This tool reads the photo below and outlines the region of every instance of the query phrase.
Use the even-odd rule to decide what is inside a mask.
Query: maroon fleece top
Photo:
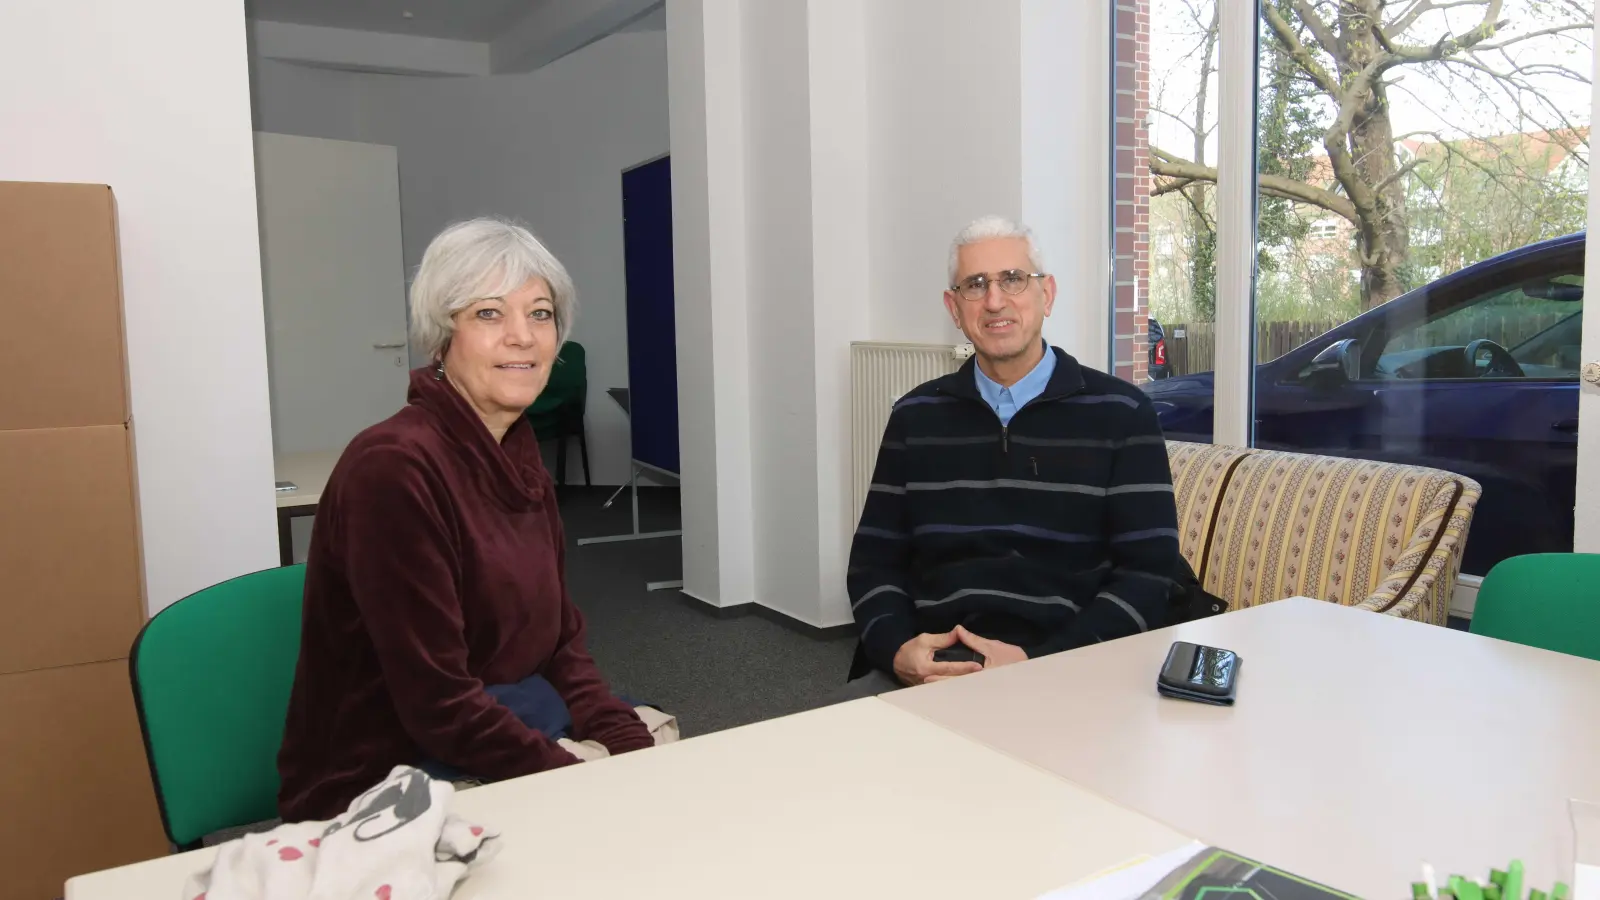
[[[459,393],[424,368],[412,372],[408,407],[355,437],[336,464],[319,503],[306,574],[301,648],[280,756],[280,812],[286,821],[331,818],[396,766],[432,758],[487,780],[521,776],[578,761],[484,692],[485,684],[509,684],[540,673],[569,705],[575,739],[594,739],[614,753],[649,747],[653,740],[631,708],[613,696],[584,645],[584,621],[565,590],[563,532],[551,484],[529,423],[519,419],[499,445]]]

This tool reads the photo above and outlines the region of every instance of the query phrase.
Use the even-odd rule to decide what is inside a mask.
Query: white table
[[[463,792],[455,802],[462,815],[501,827],[507,844],[499,855],[456,892],[458,900],[597,897],[796,898],[835,897],[1030,898],[1142,855],[1166,852],[1187,841],[1178,833],[1055,777],[873,698]],[[206,865],[215,851],[206,850],[72,879],[66,886],[66,900],[174,900],[186,875]]]
[[[1529,865],[1530,885],[1545,889],[1573,874],[1568,798],[1600,800],[1600,663],[1302,598],[1282,601],[889,696],[887,701],[1073,781],[1190,835],[1366,897],[1404,897],[1426,859],[1443,873],[1477,874],[1520,857]],[[1237,706],[1223,708],[1160,698],[1154,684],[1169,645],[1175,638],[1222,647],[1241,655]]]
[[[314,515],[330,474],[342,453],[341,450],[284,454],[275,457],[275,480],[279,482],[293,482],[296,489],[276,492],[280,553],[280,565],[293,565],[292,519],[299,517]]]

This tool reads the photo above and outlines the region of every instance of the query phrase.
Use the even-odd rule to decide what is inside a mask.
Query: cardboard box
[[[99,185],[0,182],[0,324],[0,407],[0,430],[123,424],[130,418],[115,206],[110,187]]]
[[[162,856],[169,852],[162,830],[133,704],[126,659],[0,677],[0,851],[0,900],[50,900],[61,896],[65,880],[77,875]]]
[[[0,628],[0,675],[126,657],[145,616],[130,427],[114,425],[0,432],[0,572],[5,574],[0,606],[6,625]]]

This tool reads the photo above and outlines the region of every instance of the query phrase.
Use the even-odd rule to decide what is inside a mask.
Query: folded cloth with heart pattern
[[[417,768],[398,766],[384,780],[354,800],[345,814],[334,820],[284,824],[266,833],[252,834],[222,846],[210,868],[189,877],[180,900],[446,900],[463,877],[492,858],[500,848],[499,832],[461,819],[448,811],[456,790],[449,782],[433,780]]]

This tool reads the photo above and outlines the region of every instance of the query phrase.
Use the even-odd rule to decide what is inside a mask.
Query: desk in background
[[[455,900],[538,896],[568,898],[812,898],[817,897],[1032,898],[1143,854],[1165,853],[1187,842],[1180,834],[1066,782],[885,703],[867,699],[461,792],[454,807],[463,817],[500,827],[506,842],[501,854],[456,890]],[[72,879],[66,886],[66,900],[174,900],[186,875],[210,863],[214,848]]]
[[[314,516],[321,495],[333,468],[343,450],[286,454],[275,457],[275,478],[278,483],[289,482],[295,485],[295,490],[280,490],[276,492],[280,559],[280,565],[292,565],[294,561],[292,519],[305,516]]]
[[[1425,859],[1443,873],[1477,874],[1520,857],[1528,864],[1529,884],[1545,887],[1572,878],[1573,844],[1568,799],[1600,800],[1600,768],[1594,751],[1600,738],[1600,663],[1310,599],[1294,598],[885,697],[887,701],[1063,777],[1193,836],[1364,897],[1404,896]],[[1174,639],[1222,647],[1241,654],[1237,705],[1225,708],[1160,698],[1154,680]]]

